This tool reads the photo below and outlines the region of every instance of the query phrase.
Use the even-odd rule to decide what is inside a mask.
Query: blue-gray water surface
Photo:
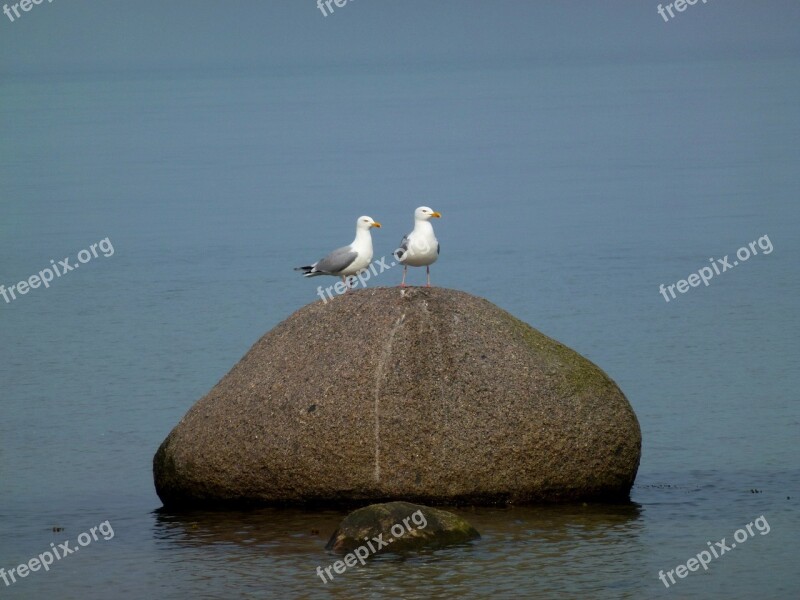
[[[798,462],[799,333],[800,62],[783,58],[738,57],[712,60],[612,61],[560,64],[490,59],[472,64],[438,61],[337,66],[322,62],[282,68],[127,70],[8,76],[0,81],[2,150],[0,165],[0,281],[6,288],[107,238],[109,251],[0,307],[0,567],[9,570],[107,520],[115,532],[8,586],[0,582],[0,598],[513,598],[790,598],[799,596],[800,472]],[[316,300],[317,280],[304,280],[290,269],[352,239],[354,218],[367,213],[384,225],[373,233],[377,257],[392,252],[421,203],[443,213],[435,225],[443,253],[432,269],[433,283],[483,296],[599,364],[625,391],[641,423],[644,452],[630,504],[457,509],[483,533],[478,543],[407,557],[381,556],[324,584],[314,571],[336,559],[323,548],[343,512],[291,510],[176,514],[161,510],[150,467],[155,449],[192,404],[213,386],[262,334],[302,306]],[[658,572],[672,570],[762,516],[770,526],[666,588]],[[756,241],[757,254],[666,302],[659,290]],[[382,273],[370,285],[398,285],[398,269]],[[424,282],[419,268],[409,274],[413,285]]]

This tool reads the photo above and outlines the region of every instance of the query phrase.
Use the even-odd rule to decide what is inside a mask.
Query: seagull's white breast
[[[373,256],[373,248],[371,236],[369,230],[358,230],[355,241],[351,244],[351,248],[357,253],[356,259],[345,269],[339,275],[346,276],[354,275],[369,265]]]
[[[426,221],[420,221],[415,224],[415,228],[408,236],[408,249],[400,262],[410,266],[427,266],[432,264],[438,259],[438,242],[435,236],[432,225]]]

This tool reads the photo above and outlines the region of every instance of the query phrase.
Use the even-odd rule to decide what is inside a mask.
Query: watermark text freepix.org
[[[21,0],[17,3],[13,4],[9,7],[7,3],[3,5],[3,12],[8,17],[11,22],[15,22],[15,18],[21,18],[20,9],[24,12],[29,12],[33,7],[33,5],[38,5],[43,3],[43,0]],[[52,3],[53,0],[48,0],[48,3]],[[13,12],[15,16],[12,16],[12,10]]]
[[[708,0],[675,0],[675,1],[666,5],[666,8],[660,4],[658,5],[657,10],[658,14],[667,22],[676,16],[673,11],[673,6],[675,11],[684,12],[688,6],[692,6],[696,4],[700,1],[704,4],[706,4]],[[669,18],[667,15],[668,12]]]
[[[747,246],[743,246],[736,251],[737,260],[729,261],[729,255],[725,255],[722,259],[709,258],[712,267],[706,266],[691,274],[685,279],[680,280],[676,283],[666,286],[661,283],[659,290],[666,302],[670,301],[669,293],[672,299],[676,299],[675,289],[682,294],[686,293],[691,287],[698,287],[701,282],[707,287],[715,274],[719,275],[735,267],[749,258],[758,254],[758,247],[762,250],[764,255],[770,254],[773,250],[773,246],[767,234],[751,242]]]
[[[317,289],[317,295],[326,303],[333,298],[333,291],[338,295],[344,294],[348,289],[355,289],[360,282],[362,287],[367,288],[367,283],[372,277],[376,276],[400,264],[400,256],[407,251],[407,248],[398,248],[391,254],[395,260],[388,263],[386,255],[376,260],[356,274],[351,276],[352,287],[344,282],[338,282],[324,288],[320,285]],[[425,253],[430,249],[428,245],[425,241],[413,244],[413,249],[418,252]]]
[[[348,2],[348,0],[317,0],[317,6],[322,13],[324,17],[327,17],[330,12],[331,15],[334,11],[332,4],[340,8],[344,7]],[[327,13],[325,8],[325,7],[327,7]],[[353,1],[349,0],[351,2]]]
[[[352,276],[352,288],[349,288],[343,281],[339,281],[331,285],[324,288],[320,285],[317,289],[317,294],[326,304],[329,299],[333,300],[333,291],[338,295],[344,294],[348,289],[354,289],[360,281],[363,288],[367,287],[366,283],[372,276],[376,276],[397,265],[397,262],[393,261],[387,264],[387,258],[384,256],[379,259],[374,261],[355,275]]]
[[[60,544],[50,543],[50,549],[11,569],[0,568],[0,577],[7,587],[17,582],[17,578],[25,578],[31,573],[43,569],[48,572],[50,567],[56,561],[76,552],[92,543],[99,540],[98,533],[107,541],[112,540],[115,534],[110,522],[107,520],[94,527],[90,527],[90,531],[81,533],[77,538],[77,546],[70,546],[70,542],[66,541]]]
[[[770,532],[770,526],[763,514],[741,529],[737,529],[733,536],[735,541],[727,544],[725,538],[717,542],[707,542],[708,550],[704,549],[695,556],[691,558],[684,564],[679,564],[676,568],[665,572],[660,569],[658,577],[664,584],[669,589],[668,577],[671,584],[675,584],[676,580],[673,574],[683,579],[691,572],[698,571],[701,565],[704,570],[708,570],[708,565],[713,559],[718,558],[737,547],[737,543],[741,545],[751,537],[755,537],[754,528],[763,536]]]
[[[427,527],[427,521],[421,510],[417,510],[408,517],[404,518],[401,523],[397,523],[390,528],[392,536],[384,540],[382,533],[372,539],[364,538],[366,545],[359,546],[352,552],[345,555],[343,559],[335,562],[324,569],[318,565],[316,572],[325,584],[329,581],[325,575],[332,581],[334,577],[330,570],[342,575],[348,567],[354,567],[359,561],[363,567],[366,558],[375,553],[412,530],[409,520],[415,524],[417,530]]]
[[[88,249],[84,249],[77,253],[77,263],[69,263],[71,258],[67,257],[60,261],[50,260],[51,265],[41,270],[38,274],[32,275],[26,280],[21,281],[8,287],[0,284],[0,294],[7,304],[16,299],[18,295],[26,295],[31,289],[35,289],[43,285],[45,288],[49,288],[50,284],[55,278],[60,277],[99,256],[98,250],[107,258],[114,254],[114,249],[108,237],[96,243],[92,244]]]

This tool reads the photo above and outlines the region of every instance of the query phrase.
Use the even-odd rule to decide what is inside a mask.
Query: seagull
[[[295,268],[295,270],[303,271],[305,277],[312,277],[322,275],[340,276],[349,290],[350,286],[347,277],[356,274],[368,266],[372,259],[373,249],[370,231],[372,227],[380,228],[381,224],[375,221],[370,216],[362,216],[357,219],[355,240],[349,245],[336,249],[320,260],[311,265]]]
[[[430,287],[430,267],[438,258],[440,246],[435,236],[430,220],[432,218],[440,218],[441,214],[425,206],[416,209],[414,214],[415,220],[414,229],[402,239],[400,246],[395,252],[396,259],[404,265],[403,276],[400,287],[405,287],[405,280],[408,266],[426,266],[427,278],[427,283],[426,287]]]

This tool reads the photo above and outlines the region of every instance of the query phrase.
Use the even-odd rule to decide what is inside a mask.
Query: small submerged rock
[[[438,548],[465,543],[480,538],[480,533],[465,520],[452,513],[443,510],[400,501],[381,504],[373,504],[350,513],[341,523],[328,542],[326,549],[342,554],[354,551],[360,547],[370,548],[372,554],[384,552],[405,552]]]

